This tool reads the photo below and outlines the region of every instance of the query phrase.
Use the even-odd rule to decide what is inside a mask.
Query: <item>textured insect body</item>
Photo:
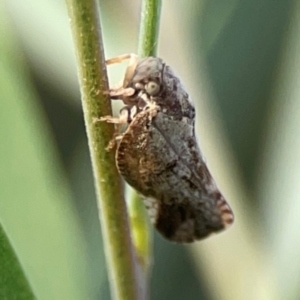
[[[125,132],[121,135],[116,154],[117,165],[120,173],[126,181],[142,195],[151,220],[162,235],[171,240],[178,242],[190,242],[204,238],[214,232],[222,230],[233,222],[233,215],[230,208],[219,191],[208,169],[199,149],[195,135],[195,109],[180,81],[174,74],[170,67],[159,58],[151,57],[139,60],[134,56],[125,55],[108,61],[108,63],[118,62],[126,58],[131,58],[122,87],[110,91],[111,99],[121,99],[126,105],[121,111],[121,118],[104,117],[105,121],[116,123],[129,123]]]

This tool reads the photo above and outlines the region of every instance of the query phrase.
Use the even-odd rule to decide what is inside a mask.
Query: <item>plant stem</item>
[[[161,8],[162,4],[162,0],[143,0],[142,4],[141,19],[139,36],[138,51],[138,55],[141,57],[156,56],[157,50],[159,29]]]
[[[107,265],[109,272],[111,290],[114,298],[123,300],[143,299],[143,289],[140,289],[137,275],[138,269],[130,235],[129,225],[121,180],[115,165],[115,151],[105,150],[114,134],[114,126],[105,122],[96,122],[101,116],[112,115],[110,99],[105,92],[109,90],[104,56],[103,52],[101,30],[99,17],[98,0],[66,0],[69,14],[75,47],[84,116],[92,164],[103,236]]]
[[[133,240],[139,262],[143,269],[146,276],[150,273],[150,268],[152,260],[152,230],[149,225],[149,219],[147,215],[146,210],[142,201],[135,191],[132,196],[129,203],[129,212],[131,224]],[[138,50],[138,57],[155,56],[157,51],[158,38],[160,18],[161,4],[161,0],[143,0],[142,6]]]
[[[129,203],[128,208],[130,219],[131,228],[133,241],[138,261],[143,271],[146,278],[144,279],[146,280],[151,270],[150,268],[152,263],[152,227],[150,227],[149,220],[143,201],[137,193],[133,190]]]

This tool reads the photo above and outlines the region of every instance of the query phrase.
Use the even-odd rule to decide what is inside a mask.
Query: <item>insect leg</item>
[[[123,85],[124,88],[127,87],[127,86],[129,82],[132,77],[138,63],[139,59],[137,55],[133,53],[129,53],[131,54],[124,54],[110,59],[106,60],[106,64],[109,65],[124,62],[122,61],[130,59],[129,60],[128,67],[127,67],[124,78]]]

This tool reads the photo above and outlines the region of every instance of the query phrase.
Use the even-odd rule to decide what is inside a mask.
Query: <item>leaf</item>
[[[89,299],[89,283],[85,280],[86,259],[85,242],[77,213],[74,209],[70,191],[65,176],[62,171],[49,128],[34,92],[20,52],[20,46],[16,44],[4,11],[0,4],[0,91],[1,99],[0,122],[0,218],[4,227],[9,234],[9,239],[22,266],[27,279],[31,284],[37,299]],[[13,261],[4,257],[0,257],[8,263],[7,268],[13,268]],[[12,273],[11,281],[19,281],[18,277]],[[5,275],[5,269],[1,268],[0,273],[3,279]],[[8,287],[4,282],[4,289]],[[16,287],[16,292],[20,292]],[[14,299],[23,299],[18,297]]]
[[[28,282],[24,274],[21,266],[12,248],[0,223],[0,287],[0,299],[9,299],[28,300],[35,299],[34,295]]]

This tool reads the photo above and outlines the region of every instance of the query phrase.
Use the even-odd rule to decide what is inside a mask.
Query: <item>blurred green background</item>
[[[197,111],[197,132],[203,153],[220,188],[235,212],[235,223],[228,231],[192,245],[184,246],[168,242],[154,232],[154,262],[151,279],[151,300],[175,299],[202,300],[300,299],[300,184],[300,64],[300,3],[296,0],[192,0],[188,1],[164,0],[163,5],[158,53],[175,71],[182,80],[195,103]],[[91,300],[110,298],[92,175],[80,102],[73,45],[64,1],[52,0],[6,0],[0,3],[0,208],[0,221],[6,232],[38,299]],[[100,5],[106,58],[136,51],[139,19],[140,0],[101,0]],[[109,68],[110,84],[121,82],[124,66]]]

